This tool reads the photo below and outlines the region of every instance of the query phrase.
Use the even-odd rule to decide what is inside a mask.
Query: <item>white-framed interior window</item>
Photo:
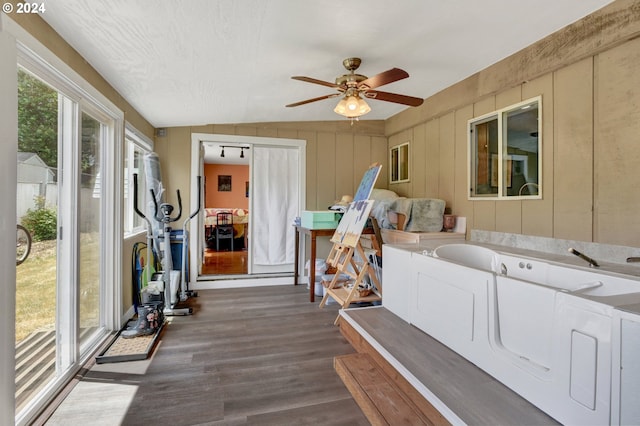
[[[410,147],[409,142],[408,142],[392,147],[390,150],[389,165],[390,163],[389,172],[390,174],[389,179],[390,183],[401,183],[410,181],[409,175],[410,169],[410,155],[409,151]]]
[[[469,199],[512,199],[516,198],[537,199],[542,198],[542,100],[539,96],[472,119],[468,121],[469,138],[468,143],[468,171]]]
[[[153,148],[153,142],[148,138],[137,131],[127,122],[125,129],[124,183],[124,234],[128,235],[144,231],[146,228],[146,224],[142,218],[135,212],[133,191],[134,189],[134,174],[138,174],[138,208],[143,209],[142,203],[147,198],[143,195],[147,193],[145,176],[144,163],[143,159],[145,154],[152,152]]]

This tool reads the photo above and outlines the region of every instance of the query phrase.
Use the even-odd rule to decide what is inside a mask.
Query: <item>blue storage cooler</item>
[[[183,235],[183,230],[172,230],[170,237],[171,249],[171,253],[173,264],[172,270],[181,270],[182,266],[182,256],[184,236]]]

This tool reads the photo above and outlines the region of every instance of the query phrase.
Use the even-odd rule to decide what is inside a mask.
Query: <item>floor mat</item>
[[[115,340],[100,355],[96,356],[96,363],[100,364],[105,363],[121,362],[147,359],[152,352],[154,348],[158,338],[164,327],[165,323],[163,323],[154,334],[132,338],[123,338],[120,331]]]

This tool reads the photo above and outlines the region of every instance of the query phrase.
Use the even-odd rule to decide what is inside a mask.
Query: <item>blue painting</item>
[[[378,177],[382,167],[383,166],[375,162],[365,173],[361,181],[353,200],[355,202],[369,199],[370,195]]]

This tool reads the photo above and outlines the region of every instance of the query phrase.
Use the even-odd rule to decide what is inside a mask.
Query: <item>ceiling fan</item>
[[[411,106],[419,106],[423,103],[423,99],[409,96],[375,90],[379,87],[409,77],[407,72],[398,68],[394,68],[371,77],[355,73],[361,63],[361,58],[348,58],[343,61],[343,66],[350,72],[336,78],[335,83],[328,82],[304,76],[293,76],[291,79],[317,84],[335,89],[339,92],[286,105],[286,107],[294,107],[326,99],[342,96],[343,97],[333,111],[351,119],[357,118],[371,111],[371,109],[363,98],[385,101]]]

